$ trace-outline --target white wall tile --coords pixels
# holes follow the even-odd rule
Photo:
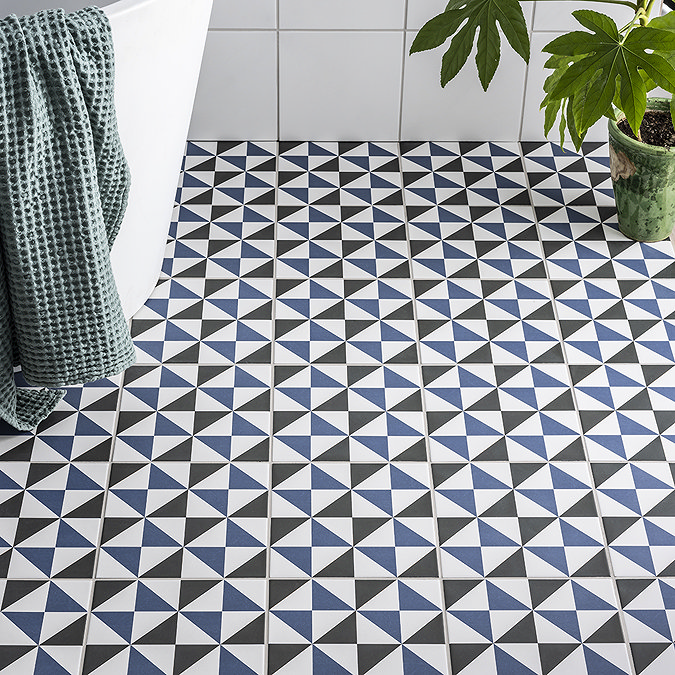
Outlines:
[[[478,77],[473,54],[458,76],[442,89],[440,85],[440,74],[442,49],[433,50],[405,57],[401,140],[474,140],[513,141],[518,139],[526,69],[524,61],[510,47],[503,50],[500,64],[487,93],[483,92]],[[407,50],[415,34],[409,32],[407,36]]]
[[[275,140],[277,136],[276,32],[270,31],[248,32],[244,31],[226,32],[209,31],[189,135],[192,140],[224,139]]]
[[[555,1],[546,0],[535,3],[534,26],[534,31],[550,31],[563,32],[575,30],[587,30],[572,16],[571,12],[580,9],[590,9],[607,15],[614,19],[620,27],[624,25],[634,16],[634,12],[628,7],[606,3],[593,3],[563,0]],[[653,12],[654,17],[658,12]]]
[[[403,29],[405,0],[279,0],[279,21],[281,29],[326,29],[330,30],[351,29]]]
[[[403,32],[298,32],[288,31],[280,33],[280,137],[284,140],[396,140],[398,132],[401,67]]]
[[[549,55],[542,53],[542,48],[549,42],[556,38],[560,33],[540,33],[534,32],[532,38],[532,53],[527,78],[521,138],[523,140],[540,140],[544,138],[544,112],[538,109],[544,97],[543,86],[545,80],[552,71],[543,67]],[[607,125],[606,121],[601,120],[589,130],[586,139],[590,141],[605,141],[607,137]],[[549,133],[549,140],[557,142],[560,140],[557,125]]]
[[[211,28],[222,29],[276,29],[276,0],[215,0],[211,17]]]
[[[447,0],[408,0],[407,29],[412,30],[418,30],[431,18],[444,11],[447,4]],[[532,29],[532,18],[535,3],[530,1],[522,2],[523,12],[529,28]]]

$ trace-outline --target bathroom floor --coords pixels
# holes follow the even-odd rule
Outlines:
[[[637,244],[617,233],[605,144],[585,144],[583,156],[543,143],[194,143],[189,143],[163,273],[154,294],[132,322],[139,363],[117,378],[73,389],[36,434],[16,434],[4,426],[0,444],[0,671],[4,674],[193,674],[546,675],[660,675],[675,672],[675,261],[672,243]]]

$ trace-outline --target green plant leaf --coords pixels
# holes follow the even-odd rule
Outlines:
[[[671,118],[673,121],[674,126],[675,124],[675,97],[673,97],[670,102],[670,106]]]
[[[472,48],[478,30],[476,63],[482,87],[486,90],[492,80],[500,60],[500,29],[513,49],[528,63],[530,48],[529,36],[520,0],[449,0],[446,11],[427,22],[418,33],[411,47],[410,54],[438,47],[451,36],[455,35],[443,59],[441,81],[443,85],[455,77],[465,63]]]
[[[675,69],[665,58],[650,51],[657,47],[666,50],[675,49],[675,33],[655,28],[638,26],[633,28],[625,38],[621,36],[613,20],[602,14],[588,10],[573,11],[576,19],[592,32],[575,32],[559,37],[544,47],[544,51],[566,60],[570,67],[564,68],[564,61],[553,62],[555,79],[547,81],[545,88],[549,101],[560,99],[576,100],[573,106],[567,105],[567,127],[575,143],[584,137],[588,129],[611,110],[613,102],[621,107],[634,131],[640,126],[646,107],[646,87],[641,70],[658,85],[671,92],[675,92]]]
[[[580,133],[574,121],[574,96],[571,96],[568,100],[566,117],[567,121],[567,128],[576,150],[579,151],[586,133],[586,130]]]
[[[471,25],[467,24],[454,37],[449,48],[444,55],[442,60],[441,77],[441,86],[445,87],[448,82],[454,78],[466,62],[473,46],[474,30]]]
[[[458,28],[465,19],[465,13],[459,10],[447,11],[429,20],[419,31],[413,42],[410,50],[410,54],[432,49],[441,45],[447,40],[449,36],[456,32]]]
[[[675,31],[675,12],[670,12],[662,16],[653,17],[649,22],[648,26],[661,29]]]

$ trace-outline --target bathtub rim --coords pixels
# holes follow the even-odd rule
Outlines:
[[[102,7],[102,11],[110,18],[115,18],[126,14],[145,5],[156,3],[159,0],[117,0],[114,2]]]

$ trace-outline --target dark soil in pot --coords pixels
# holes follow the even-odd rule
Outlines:
[[[669,148],[675,145],[675,129],[673,125],[671,113],[663,111],[654,111],[648,110],[645,114],[643,121],[640,128],[640,132],[643,142],[649,145],[664,147]],[[619,129],[625,134],[631,138],[637,140],[630,126],[625,118],[618,123]]]

